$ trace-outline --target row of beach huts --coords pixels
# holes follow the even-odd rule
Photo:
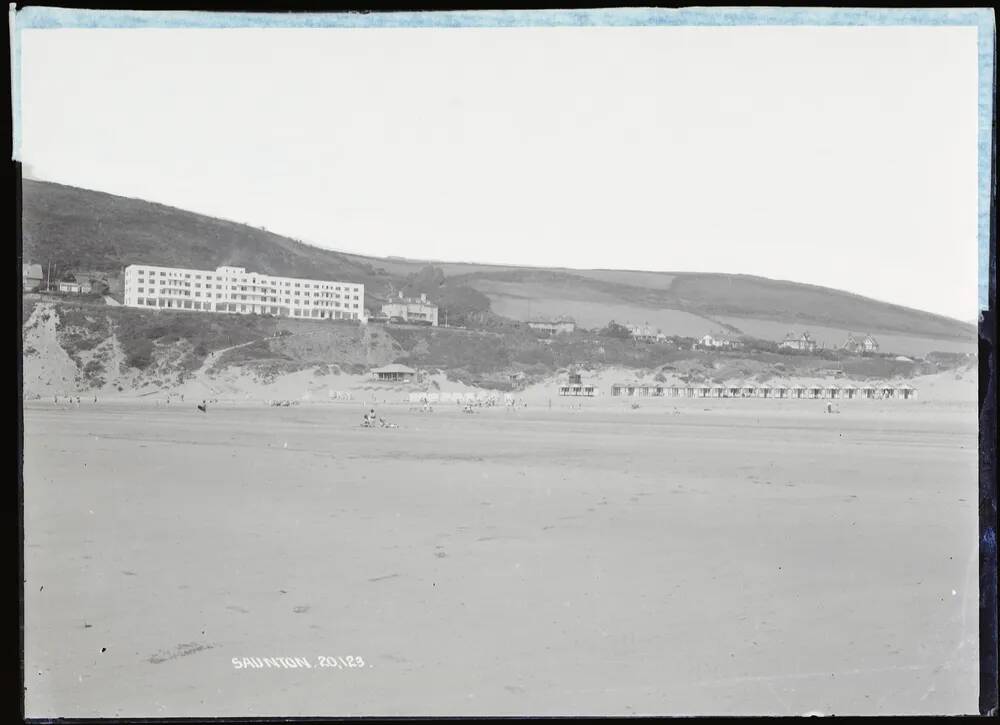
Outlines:
[[[905,400],[917,398],[917,390],[908,384],[871,383],[858,386],[830,384],[792,385],[751,383],[731,384],[670,385],[635,383],[619,383],[612,385],[611,396],[616,397],[662,397],[685,398],[764,398],[787,399],[894,399]]]

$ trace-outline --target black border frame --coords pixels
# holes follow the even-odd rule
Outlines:
[[[988,308],[980,313],[978,327],[979,359],[979,581],[980,715],[994,716],[998,714],[997,505],[998,392],[1000,385],[998,318],[996,299],[997,242],[997,143],[996,71],[998,54],[994,37],[993,124],[991,139]],[[389,2],[367,5],[304,0],[266,1],[215,0],[211,2],[173,2],[161,0],[125,2],[104,0],[93,2],[40,0],[36,2],[17,2],[15,7],[38,6],[114,10],[165,10],[243,11],[252,12],[346,12],[373,13],[405,11],[509,9],[572,9],[630,7],[674,7],[709,6],[716,3],[663,4],[651,3],[511,3],[500,7],[462,3],[409,3]],[[18,388],[16,526],[9,529],[16,538],[16,546],[5,547],[5,553],[16,553],[18,620],[17,634],[18,676],[6,678],[11,687],[6,691],[17,699],[20,720],[25,723],[24,698],[24,673],[23,464],[22,337],[17,333],[17,384]],[[194,722],[252,723],[271,722],[275,718],[247,717],[243,718],[77,718],[33,719],[29,722],[89,723],[109,721],[147,723]],[[11,214],[7,228],[16,243],[18,263],[22,260],[21,235],[21,163],[10,160],[7,174],[15,193],[7,201]],[[331,718],[294,717],[280,719],[289,722],[410,721],[432,720],[453,721],[468,718],[382,717]],[[823,7],[886,8],[892,5],[856,3],[823,3]],[[15,305],[21,329],[22,299],[19,281]],[[9,72],[10,56],[10,35],[5,33],[6,57]],[[12,137],[6,134],[7,160],[12,157]],[[770,5],[766,7],[813,7],[796,3]],[[519,720],[528,718],[492,717],[481,720]],[[11,90],[8,86],[7,109],[11,109]],[[637,717],[628,719],[645,720],[664,718]],[[530,718],[535,719],[562,720],[568,718]],[[12,122],[8,111],[5,122]],[[736,3],[717,3],[731,7]]]

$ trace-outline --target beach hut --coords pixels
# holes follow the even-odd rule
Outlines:
[[[845,399],[853,399],[857,397],[859,392],[859,388],[853,385],[847,385],[842,388],[842,392],[841,397]]]
[[[861,399],[875,399],[878,392],[876,386],[870,384],[866,384],[860,388],[859,392]]]
[[[916,389],[907,384],[902,385],[897,387],[895,393],[895,397],[903,399],[911,399],[916,397]]]
[[[841,389],[839,385],[829,385],[824,389],[824,393],[827,398],[832,399],[839,399],[841,396]]]
[[[771,396],[775,398],[783,399],[787,396],[788,390],[787,386],[782,385],[778,385],[771,388]]]
[[[398,364],[392,364],[377,368],[371,369],[371,377],[380,382],[409,382],[416,376],[417,371],[404,365]]]
[[[745,384],[741,386],[740,393],[741,397],[754,397],[756,390],[756,386],[752,384]]]
[[[819,385],[811,385],[806,388],[806,397],[810,399],[820,399],[823,395],[824,390],[823,386]]]
[[[710,397],[717,398],[721,398],[725,396],[726,387],[722,385],[716,384],[711,387]]]
[[[767,385],[759,385],[756,389],[756,396],[762,398],[766,398],[770,397],[771,393],[771,387]]]
[[[741,390],[741,386],[737,384],[731,384],[726,387],[726,397],[740,397]]]

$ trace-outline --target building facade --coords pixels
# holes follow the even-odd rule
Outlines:
[[[22,263],[22,289],[26,292],[38,290],[43,280],[43,274],[41,264]]]
[[[316,280],[267,275],[249,272],[243,267],[223,266],[213,271],[143,265],[131,265],[126,268],[124,278],[124,302],[126,306],[150,309],[167,309],[238,314],[257,314],[306,319],[336,319],[364,321],[364,285],[359,283]]]
[[[659,330],[655,330],[647,324],[641,325],[633,325],[625,323],[629,331],[631,336],[634,341],[647,343],[660,342],[664,340],[666,336]]]
[[[421,294],[419,299],[412,299],[404,298],[401,291],[397,299],[382,305],[382,316],[389,318],[400,318],[407,322],[422,324],[429,324],[433,326],[438,326],[438,307],[428,301],[425,294]]]
[[[803,332],[799,337],[789,332],[784,339],[780,342],[779,347],[785,349],[792,349],[811,352],[815,351],[817,345],[815,341],[808,332]]]
[[[82,282],[72,280],[65,280],[57,282],[57,289],[60,293],[71,294],[87,294],[91,292],[90,281]]]
[[[561,318],[553,320],[547,320],[539,319],[528,321],[528,325],[530,329],[545,333],[552,335],[571,333],[575,331],[575,321],[567,318]]]
[[[844,350],[851,353],[877,353],[879,350],[879,345],[876,339],[870,334],[860,339],[856,338],[849,334],[847,340],[843,346]]]
[[[404,365],[394,363],[378,368],[371,369],[371,377],[380,382],[412,382],[417,374],[417,371]]]

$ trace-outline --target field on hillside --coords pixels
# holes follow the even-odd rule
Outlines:
[[[30,717],[73,716],[485,715],[848,714],[973,713],[978,705],[976,407],[874,403],[826,416],[820,406],[761,401],[678,401],[639,409],[598,407],[415,413],[403,406],[379,408],[398,429],[361,429],[361,404],[287,408],[214,406],[204,415],[189,405],[156,408],[134,402],[70,407],[28,402],[25,412],[24,482],[26,714]],[[301,656],[308,669],[235,669],[232,659]],[[363,666],[339,664],[346,657],[362,658]]]
[[[551,319],[561,315],[570,315],[580,327],[591,329],[603,328],[612,320],[622,323],[648,324],[655,329],[662,329],[665,334],[697,338],[720,327],[714,321],[681,310],[627,303],[607,292],[575,288],[570,286],[552,286],[541,283],[520,283],[481,279],[470,283],[489,297],[492,310],[498,314],[518,320]]]

